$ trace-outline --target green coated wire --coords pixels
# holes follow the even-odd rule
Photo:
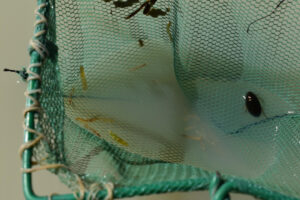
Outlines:
[[[233,186],[232,182],[224,182],[226,183],[222,184],[214,194],[212,200],[221,200],[228,199],[227,196],[229,193],[230,192],[232,191],[233,187]]]

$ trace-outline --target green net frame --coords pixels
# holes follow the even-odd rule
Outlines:
[[[214,173],[202,172],[207,173],[205,177],[200,179],[192,179],[174,182],[166,182],[158,184],[143,185],[136,187],[118,187],[113,190],[113,194],[114,198],[118,198],[131,197],[139,195],[146,195],[180,191],[210,190],[211,198],[215,200],[223,200],[228,193],[232,192],[248,194],[252,195],[258,198],[280,200],[295,200],[299,199],[284,195],[275,191],[272,191],[255,184],[249,184],[248,181],[233,177],[224,177],[221,184],[220,176]],[[33,39],[44,46],[47,46],[46,41],[46,35],[40,33],[47,30],[46,25],[43,21],[43,15],[47,20],[48,18],[50,6],[48,0],[38,0],[37,2],[38,6],[36,18],[37,22],[35,26],[34,35]],[[35,115],[38,110],[30,109],[25,112],[25,126],[30,129],[25,129],[25,136],[24,143],[33,142],[36,137],[34,133],[35,128]],[[33,200],[45,200],[49,199],[49,196],[37,196],[32,187],[32,179],[31,172],[23,172],[23,189],[26,199]],[[36,102],[31,97],[38,99],[38,92],[34,92],[40,89],[41,81],[34,78],[29,79],[27,88],[30,93],[26,101],[26,107],[32,107],[36,106]],[[31,71],[37,74],[41,74],[40,67],[42,66],[35,66],[36,63],[42,63],[46,56],[45,52],[40,52],[35,48],[30,48],[30,55],[31,58],[30,63],[32,64]],[[25,149],[23,155],[23,169],[30,169],[32,166],[32,161],[31,163],[33,152],[31,147]],[[70,199],[75,199],[74,194],[66,194],[64,195],[53,195],[51,199],[55,200]],[[97,193],[97,199],[101,199],[105,198],[107,194],[107,190],[102,190]],[[84,193],[84,197],[87,198],[88,193]],[[31,72],[29,77],[33,77]]]

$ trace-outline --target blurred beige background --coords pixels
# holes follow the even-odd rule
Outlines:
[[[4,199],[8,200],[13,199],[15,200],[24,199],[22,188],[20,167],[21,169],[21,162],[17,153],[18,149],[21,144],[23,139],[22,118],[22,113],[25,103],[25,98],[23,94],[25,90],[25,85],[16,74],[3,72],[3,68],[19,69],[23,66],[27,66],[29,62],[29,57],[27,52],[28,42],[32,35],[33,31],[34,14],[33,14],[36,4],[36,0],[28,0],[24,1],[18,0],[1,0],[0,9],[0,122],[1,126],[0,143],[0,199]],[[70,191],[64,185],[60,183],[56,177],[47,171],[34,173],[34,189],[37,194],[44,195],[52,193],[65,193]],[[168,199],[181,200],[179,199],[190,200],[196,199],[209,200],[208,192],[192,192],[188,193],[175,193],[167,195],[154,195],[146,197],[139,197],[134,199]],[[250,200],[254,198],[244,195],[232,195],[234,200]]]

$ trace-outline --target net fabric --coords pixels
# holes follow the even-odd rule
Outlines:
[[[157,1],[148,16],[144,15],[142,10],[129,19],[125,19],[143,3],[135,0],[121,1],[105,0],[62,0],[54,2],[50,0],[49,36],[51,55],[42,70],[42,94],[39,100],[44,111],[39,117],[39,130],[46,135],[44,142],[35,148],[35,158],[38,160],[46,156],[45,162],[55,162],[64,163],[69,169],[56,171],[64,182],[74,189],[77,183],[72,175],[80,175],[87,189],[100,188],[103,182],[112,181],[118,186],[135,186],[200,178],[209,180],[211,172],[218,170],[229,178],[236,177],[265,188],[295,197],[300,197],[298,182],[300,174],[299,163],[300,140],[299,133],[299,68],[299,1],[283,1],[277,9],[278,1],[265,2],[257,1]],[[244,97],[251,90],[260,100],[263,113],[258,117],[254,117],[247,111]],[[249,27],[250,23],[269,14],[270,15],[254,23]]]

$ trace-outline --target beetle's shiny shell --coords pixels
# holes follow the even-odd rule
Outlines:
[[[247,109],[249,113],[255,117],[259,117],[261,115],[262,109],[261,105],[258,99],[254,93],[252,92],[247,92],[246,97],[245,104]]]

